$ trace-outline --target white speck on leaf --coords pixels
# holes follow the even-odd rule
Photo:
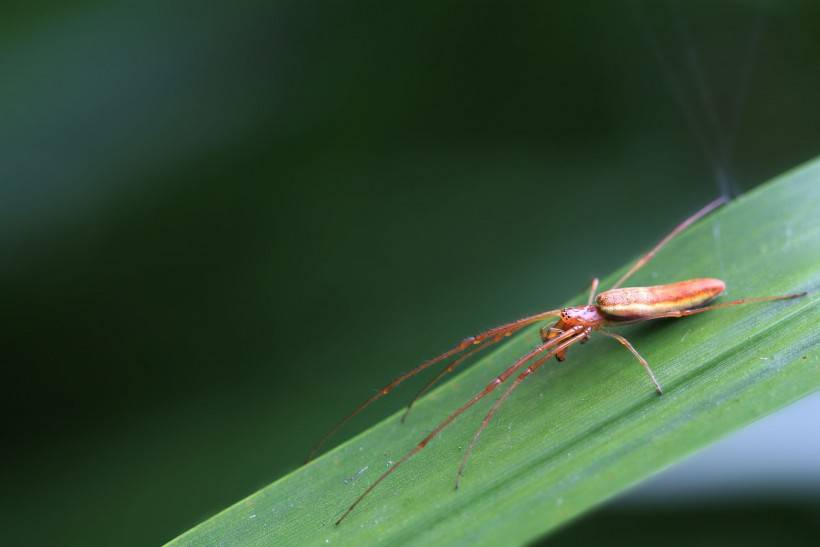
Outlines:
[[[361,469],[358,471],[352,476],[348,478],[343,481],[346,485],[351,483],[355,481],[367,470],[369,466],[366,465],[366,466]]]
[[[247,518],[252,519],[253,519],[257,517],[257,515],[256,514],[252,514]]]

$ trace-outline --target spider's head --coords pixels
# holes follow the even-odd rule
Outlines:
[[[567,326],[580,326],[597,328],[603,323],[604,319],[597,307],[592,305],[580,306],[565,308],[561,310],[560,319]]]

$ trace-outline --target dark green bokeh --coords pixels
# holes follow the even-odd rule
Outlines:
[[[515,7],[472,2],[355,3],[85,3],[10,7],[0,27],[0,121],[0,277],[4,293],[2,390],[4,449],[2,527],[15,543],[156,545],[299,465],[310,445],[331,423],[392,377],[472,331],[562,302],[585,287],[590,277],[620,266],[721,189],[715,167],[727,170],[732,191],[743,191],[817,154],[820,142],[819,6],[806,3],[590,4],[518,3]],[[407,402],[418,382],[353,422],[340,441]]]

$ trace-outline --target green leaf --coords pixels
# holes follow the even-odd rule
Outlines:
[[[686,318],[664,320],[620,329],[653,366],[666,394],[658,397],[639,363],[613,340],[596,335],[585,346],[574,346],[564,363],[551,362],[525,381],[499,412],[479,442],[458,493],[452,487],[462,452],[495,397],[486,397],[380,485],[338,528],[333,523],[366,487],[438,423],[537,342],[537,326],[522,332],[420,401],[403,425],[396,414],[337,448],[234,505],[174,540],[172,545],[516,545],[542,536],[556,527],[711,442],[820,388],[820,308],[816,291],[820,283],[820,160],[788,173],[725,206],[679,236],[629,282],[633,285],[646,285],[707,276],[723,278],[729,288],[723,299],[811,291],[807,297],[790,301],[742,306]]]

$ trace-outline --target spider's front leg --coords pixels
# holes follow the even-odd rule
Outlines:
[[[541,340],[545,343],[556,338],[565,332],[569,327],[563,323],[563,321],[559,319],[552,327],[542,327],[539,331]],[[555,354],[556,360],[561,361],[565,360],[565,352],[560,351]]]
[[[550,340],[563,333],[564,329],[559,328],[558,326],[561,322],[559,321],[555,326],[549,327],[541,327],[539,330],[541,340],[545,343]]]

